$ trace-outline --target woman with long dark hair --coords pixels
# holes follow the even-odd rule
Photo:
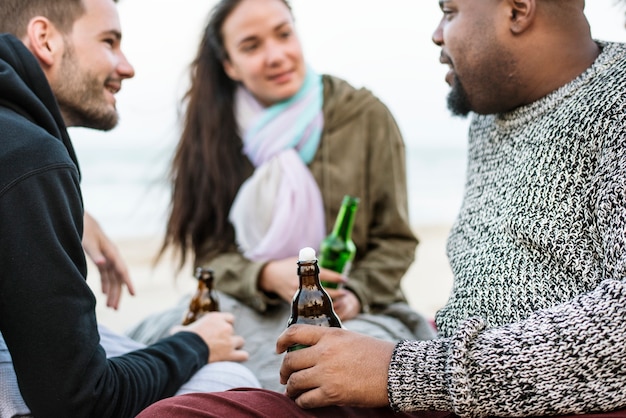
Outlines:
[[[399,283],[413,260],[417,241],[408,220],[404,144],[396,123],[387,108],[366,89],[356,89],[336,77],[317,74],[305,61],[289,4],[283,0],[221,0],[213,10],[191,69],[191,85],[184,99],[184,128],[171,166],[172,198],[164,247],[179,249],[181,264],[192,254],[195,265],[213,268],[216,286],[223,296],[222,305],[237,315],[237,332],[244,336],[252,358],[248,365],[266,386],[277,387],[279,359],[272,355],[275,338],[286,325],[291,300],[297,288],[296,257],[301,247],[317,247],[331,229],[345,194],[361,198],[352,236],[358,250],[348,277],[322,268],[321,280],[344,284],[339,290],[329,290],[335,309],[347,328],[388,339],[431,337],[430,328],[407,304]],[[160,331],[170,324],[162,315],[141,325],[134,333],[135,339],[155,338],[154,324],[158,322]],[[254,358],[273,363],[273,367],[259,371]],[[169,318],[179,319],[184,303]]]

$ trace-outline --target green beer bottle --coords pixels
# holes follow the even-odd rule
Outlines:
[[[342,327],[341,321],[334,311],[331,299],[320,283],[319,276],[319,269],[314,248],[306,247],[300,250],[297,272],[299,279],[299,288],[293,297],[291,314],[287,326],[295,324],[306,324],[329,327]],[[291,351],[307,347],[304,345],[295,345],[287,349]]]
[[[360,200],[356,197],[345,195],[342,202],[342,205],[339,211],[332,231],[322,242],[320,246],[320,252],[319,263],[320,267],[326,268],[340,273],[345,276],[348,276],[356,251],[356,247],[351,238],[356,212]],[[322,286],[335,289],[339,287],[338,283],[322,281]]]

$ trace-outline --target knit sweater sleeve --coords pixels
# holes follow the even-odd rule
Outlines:
[[[625,281],[607,280],[596,290],[553,309],[537,312],[524,321],[485,331],[485,322],[475,317],[465,322],[453,337],[423,342],[400,342],[396,348],[389,370],[389,397],[391,405],[398,410],[452,410],[460,416],[480,417],[485,416],[523,416],[610,411],[626,404],[626,359],[626,285]]]
[[[595,248],[602,261],[601,282],[597,288],[556,306],[534,312],[524,320],[489,329],[483,320],[475,318],[465,321],[451,337],[427,342],[402,342],[397,347],[389,369],[389,398],[393,407],[400,410],[436,409],[453,411],[462,416],[526,416],[583,413],[614,410],[626,405],[626,275],[626,159],[624,155],[623,130],[613,130],[617,125],[605,125],[614,135],[605,141],[597,172],[588,191],[590,204],[588,228],[599,238]]]

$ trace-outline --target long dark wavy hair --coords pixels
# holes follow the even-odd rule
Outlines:
[[[169,175],[172,189],[166,232],[160,255],[171,245],[179,250],[181,268],[184,264],[190,251],[195,254],[195,258],[210,257],[235,248],[235,234],[228,217],[232,203],[241,185],[252,173],[254,168],[243,152],[243,143],[239,132],[234,108],[237,83],[229,78],[223,69],[223,63],[228,57],[224,44],[222,29],[225,20],[243,0],[221,0],[212,10],[195,58],[190,67],[191,84],[182,101],[183,115],[183,130],[173,158]],[[287,0],[281,0],[287,7],[291,10]]]

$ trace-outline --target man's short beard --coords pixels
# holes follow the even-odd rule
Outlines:
[[[456,75],[454,75],[454,80],[453,85],[449,94],[447,98],[447,104],[448,108],[454,116],[467,117],[472,110],[469,98],[462,84]]]
[[[56,84],[53,89],[67,126],[83,127],[106,131],[113,129],[118,124],[118,116],[117,111],[107,104],[104,95],[104,85],[97,76],[79,67],[72,44],[65,40],[65,49],[61,64],[61,72],[63,76]]]
[[[68,105],[62,106],[64,117],[68,118],[71,122],[68,126],[83,127],[97,130],[106,131],[112,130],[118,123],[118,115],[114,112],[102,112],[97,109],[93,109],[85,107],[80,107],[72,104]]]
[[[490,48],[490,52],[483,57],[464,74],[462,82],[454,71],[451,87],[447,99],[448,108],[454,116],[466,117],[471,113],[483,115],[506,113],[516,108],[520,105],[521,92],[527,91],[528,87],[524,85],[523,78],[520,74],[520,67],[519,60],[514,53],[501,45],[496,44]]]

